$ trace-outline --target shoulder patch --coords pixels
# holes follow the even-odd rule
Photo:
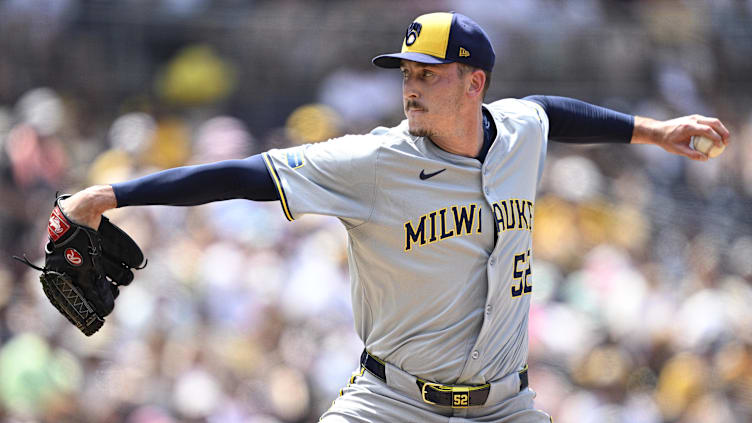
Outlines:
[[[305,165],[305,161],[304,157],[303,152],[304,147],[299,147],[288,150],[285,154],[286,154],[287,163],[290,168],[295,169],[299,168]]]

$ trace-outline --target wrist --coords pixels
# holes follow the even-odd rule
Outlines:
[[[660,138],[660,132],[657,126],[659,122],[653,119],[639,116],[634,116],[634,125],[632,137],[630,143],[635,144],[659,144]]]
[[[71,196],[60,202],[60,206],[67,217],[75,222],[95,229],[98,228],[103,213],[108,210],[117,207],[117,201],[112,187],[108,185],[100,185],[90,187]]]
[[[92,209],[100,215],[106,211],[117,207],[117,200],[111,185],[98,185],[86,189],[85,192],[87,192],[88,198],[92,203]]]

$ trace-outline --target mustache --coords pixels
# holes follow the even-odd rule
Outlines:
[[[411,109],[415,109],[425,111],[429,111],[423,105],[416,100],[411,99],[406,102],[405,106],[405,110],[406,112]]]

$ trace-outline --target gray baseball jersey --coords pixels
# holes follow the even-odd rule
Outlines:
[[[497,127],[497,135],[484,162],[443,151],[427,138],[410,136],[406,120],[394,128],[376,128],[368,135],[350,135],[325,142],[264,153],[264,158],[280,194],[282,209],[290,221],[306,213],[337,216],[347,228],[352,301],[356,330],[370,353],[420,378],[447,384],[481,384],[499,379],[524,367],[527,357],[527,328],[532,280],[530,272],[535,195],[546,155],[548,120],[542,108],[534,102],[507,98],[487,105]]]

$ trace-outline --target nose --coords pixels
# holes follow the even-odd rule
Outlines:
[[[414,84],[409,84],[406,80],[402,87],[402,100],[406,109],[407,105],[414,102],[420,98],[420,93],[414,88]]]
[[[408,77],[403,79],[403,97],[406,99],[416,99],[420,97],[420,94],[416,84],[413,78]]]

